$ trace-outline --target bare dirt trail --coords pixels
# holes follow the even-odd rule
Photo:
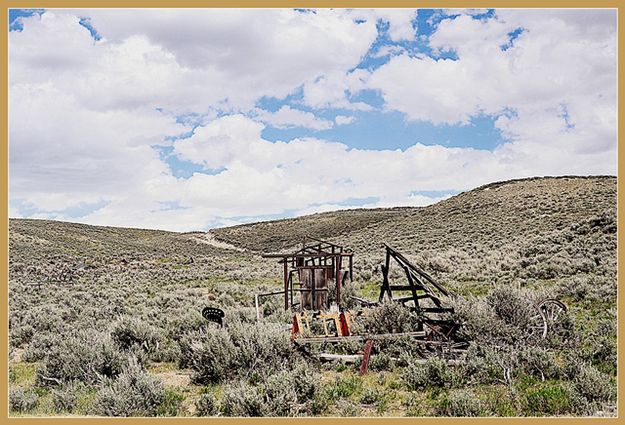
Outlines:
[[[239,252],[247,252],[247,250],[236,246],[229,243],[217,240],[213,234],[210,231],[199,235],[192,236],[193,240],[198,241],[196,242],[207,244],[219,248],[229,250],[233,250]]]

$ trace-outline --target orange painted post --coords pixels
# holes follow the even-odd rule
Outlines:
[[[348,336],[350,335],[349,326],[345,312],[340,312],[339,315],[340,332],[340,336]]]

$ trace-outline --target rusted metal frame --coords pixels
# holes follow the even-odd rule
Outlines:
[[[409,301],[413,301],[414,299],[415,298],[411,295],[412,296],[408,296],[397,298],[395,298],[394,301],[398,302],[403,304]]]
[[[418,286],[415,289],[423,290],[426,294],[423,296],[416,295],[413,291],[413,295],[415,299],[415,307],[419,308],[417,299],[430,298],[437,307],[442,308],[442,304],[440,300],[422,280],[424,277],[420,274],[418,274],[418,270],[402,255],[389,246],[385,244],[387,250],[387,255],[393,258],[405,271],[410,284]],[[438,289],[438,284],[435,283]],[[393,286],[391,289],[395,289]]]
[[[311,246],[303,248],[293,254],[330,254],[332,253],[328,252],[322,250],[315,247],[309,247]]]
[[[337,244],[334,244],[330,242],[312,237],[306,234],[305,239],[308,239],[325,244],[339,248],[342,248],[342,246]]]
[[[424,320],[424,324],[425,324],[429,327],[430,327],[438,325],[453,325],[456,323],[451,320],[445,319],[433,319],[426,317],[425,316]]]
[[[390,289],[396,291],[403,291],[412,290],[412,286],[408,285],[390,285]],[[418,287],[415,289],[419,290],[422,288]]]

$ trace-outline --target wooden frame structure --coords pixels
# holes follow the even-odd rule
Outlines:
[[[335,282],[337,304],[340,304],[341,287],[349,278],[350,282],[353,277],[353,254],[351,250],[345,249],[341,246],[322,240],[306,236],[302,244],[302,248],[294,253],[280,254],[264,254],[262,258],[280,258],[279,263],[283,265],[284,299],[284,305],[285,311],[298,305],[303,310],[311,310],[316,311],[328,309],[328,287],[331,282]],[[300,301],[296,302],[294,295],[296,291],[300,294]],[[348,264],[343,264],[345,259]],[[295,289],[297,283],[299,287]]]
[[[385,263],[381,267],[383,279],[378,302],[382,302],[386,295],[389,300],[398,302],[409,307],[423,318],[423,323],[442,336],[449,336],[458,328],[452,321],[431,316],[435,315],[454,312],[453,307],[445,307],[440,296],[451,296],[450,292],[437,282],[426,272],[412,264],[409,260],[396,250],[385,243],[386,253]],[[391,258],[404,271],[408,285],[391,285],[389,277],[389,273],[391,265]],[[404,293],[404,295],[397,298],[393,297],[396,292]],[[408,291],[409,295],[405,295]]]

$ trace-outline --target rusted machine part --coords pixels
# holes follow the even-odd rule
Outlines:
[[[205,307],[202,311],[202,316],[207,320],[218,324],[223,327],[223,319],[225,315],[224,311],[218,308],[212,307]]]
[[[363,352],[363,356],[362,361],[359,372],[359,375],[364,375],[367,371],[371,353],[373,345],[373,341],[372,339],[368,339],[365,344]]]

